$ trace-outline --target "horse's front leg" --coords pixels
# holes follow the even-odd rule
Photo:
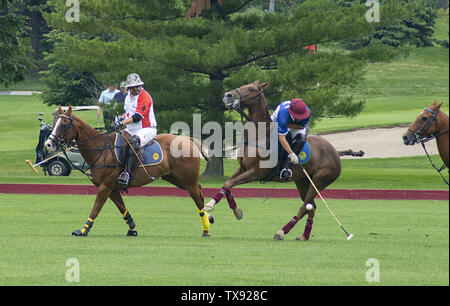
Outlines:
[[[96,197],[93,208],[92,209],[88,219],[83,227],[80,229],[75,230],[72,234],[74,236],[87,236],[89,232],[93,225],[94,221],[100,212],[104,204],[109,196],[111,192],[111,189],[105,185],[100,185],[98,188]]]
[[[204,211],[208,212],[212,212],[214,210],[214,206],[220,202],[223,197],[227,195],[228,188],[223,188],[226,186],[223,186],[216,195],[214,195],[210,201],[204,206]],[[229,179],[229,180],[236,177],[244,172],[244,169],[240,166],[235,172]]]
[[[233,195],[232,196],[231,190],[234,186],[247,183],[256,180],[256,170],[252,169],[245,171],[241,168],[239,168],[232,177],[229,178],[224,184],[224,185],[205,207],[205,211],[212,211],[215,205],[225,196],[227,199],[230,209],[232,209],[235,216],[238,220],[243,219],[243,211],[239,208],[238,208]]]

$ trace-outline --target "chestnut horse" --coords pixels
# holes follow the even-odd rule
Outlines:
[[[125,205],[118,186],[117,179],[122,167],[113,152],[116,133],[101,134],[73,113],[70,105],[66,113],[59,106],[59,114],[52,132],[45,144],[46,148],[52,152],[61,141],[65,143],[75,140],[82,156],[88,165],[91,172],[91,181],[98,187],[95,201],[87,222],[82,228],[74,231],[71,235],[78,236],[87,236],[94,222],[108,198],[112,200],[122,215],[129,228],[127,236],[137,236],[135,223]],[[200,154],[207,158],[198,143],[193,138],[167,134],[160,134],[155,137],[164,152],[162,162],[156,165],[136,168],[132,175],[132,180],[129,187],[137,187],[148,184],[160,177],[182,189],[187,190],[197,206],[197,210],[202,222],[204,238],[210,236],[209,230],[210,224],[207,214],[203,211],[204,199],[198,182],[200,167]],[[175,158],[171,155],[173,148],[177,149],[180,157]],[[190,152],[182,152],[186,149]]]
[[[403,135],[403,141],[405,145],[413,145],[420,142],[424,148],[428,157],[428,154],[424,145],[425,142],[432,139],[436,139],[438,150],[441,158],[447,168],[449,167],[449,116],[440,110],[443,103],[438,104],[435,100],[429,107],[424,109]],[[438,169],[432,164],[440,174],[443,169],[444,168]]]
[[[290,166],[293,174],[292,179],[295,183],[303,203],[298,212],[281,230],[276,233],[274,239],[281,240],[293,227],[300,220],[306,215],[308,215],[303,235],[299,236],[296,240],[309,240],[316,209],[315,199],[317,192],[305,175],[301,167],[305,169],[320,192],[338,178],[341,172],[341,161],[338,152],[326,139],[312,135],[307,137],[311,150],[310,160],[302,166],[298,165]],[[262,158],[258,151],[255,157],[249,157],[248,152],[252,140],[248,138],[244,145],[245,157],[238,157],[239,169],[226,181],[221,189],[205,207],[205,211],[211,212],[215,206],[222,198],[226,197],[229,205],[237,219],[241,219],[243,215],[242,210],[238,208],[230,190],[235,186],[254,181],[263,181],[270,175],[272,169],[260,167],[260,161],[269,157]],[[236,110],[250,122],[266,124],[266,138],[270,133],[270,127],[271,120],[263,91],[263,88],[269,84],[256,81],[225,93],[224,102],[227,108]],[[306,204],[312,204],[312,209],[307,211]],[[270,180],[281,181],[277,175]],[[248,115],[242,112],[244,108],[248,108]]]

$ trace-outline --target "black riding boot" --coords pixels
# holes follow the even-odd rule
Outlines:
[[[283,149],[283,153],[281,161],[280,174],[280,179],[285,180],[290,180],[292,177],[292,172],[289,168],[290,162],[287,152],[286,153]],[[306,142],[306,136],[299,134],[293,139],[292,140],[289,134],[286,138],[293,152],[298,155],[301,151],[303,147]]]
[[[284,153],[282,157],[280,170],[280,179],[285,180],[290,180],[292,177],[292,172],[289,168],[290,162],[287,152]]]
[[[123,172],[119,175],[118,180],[119,185],[123,188],[127,188],[129,185],[131,181],[131,175],[137,165],[137,158],[136,153],[140,154],[140,140],[138,136],[133,136],[130,138],[130,142],[133,148],[129,148],[127,156],[127,159],[125,163],[125,168]]]
[[[290,164],[290,159],[289,161],[288,153],[280,146],[281,153],[280,164],[280,173],[279,178],[283,180],[290,180],[292,176],[292,172],[289,168]],[[289,145],[291,145],[292,140],[290,134],[287,134],[286,139]]]

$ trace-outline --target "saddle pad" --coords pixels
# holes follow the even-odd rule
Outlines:
[[[144,166],[150,166],[160,164],[163,159],[163,152],[159,143],[154,139],[152,142],[144,147],[143,162]],[[121,134],[117,134],[115,141],[114,149],[117,160],[121,163],[123,163],[121,151],[122,151],[122,146],[123,142]],[[140,164],[137,166],[142,167]]]
[[[307,163],[310,160],[311,154],[310,146],[308,142],[306,142],[302,150],[298,155],[300,163],[303,164]]]

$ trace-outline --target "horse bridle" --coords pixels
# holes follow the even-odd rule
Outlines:
[[[437,111],[432,110],[428,108],[424,108],[425,111],[429,111],[432,115],[419,130],[413,130],[409,128],[408,127],[408,131],[414,133],[417,142],[422,142],[424,139],[423,134],[431,127],[434,122],[436,122],[436,133],[431,135],[429,138],[437,138],[442,135],[448,133],[448,131],[446,131],[442,133],[436,134],[439,129],[439,123],[437,119],[438,113],[439,115],[439,110]]]
[[[70,129],[74,129],[76,134],[76,138],[78,138],[78,132],[76,128],[73,123],[74,119],[72,114],[70,117],[66,115],[61,114],[57,117],[60,118],[65,118],[69,120],[70,121],[69,125],[61,125],[59,129],[65,128],[60,132],[61,133],[59,137],[53,134],[53,130],[49,136],[48,139],[50,139],[55,145],[67,144],[67,141],[64,140],[63,137],[69,130]]]
[[[235,89],[239,96],[239,100],[237,103],[233,103],[232,108],[238,112],[241,116],[241,121],[243,121],[243,117],[248,121],[253,121],[244,111],[241,105],[242,103],[246,106],[252,104],[252,103],[245,103],[251,100],[255,99],[254,104],[258,98],[261,99],[263,93],[263,89],[260,89],[257,95],[245,98],[243,97],[241,92],[239,88],[235,88]]]

